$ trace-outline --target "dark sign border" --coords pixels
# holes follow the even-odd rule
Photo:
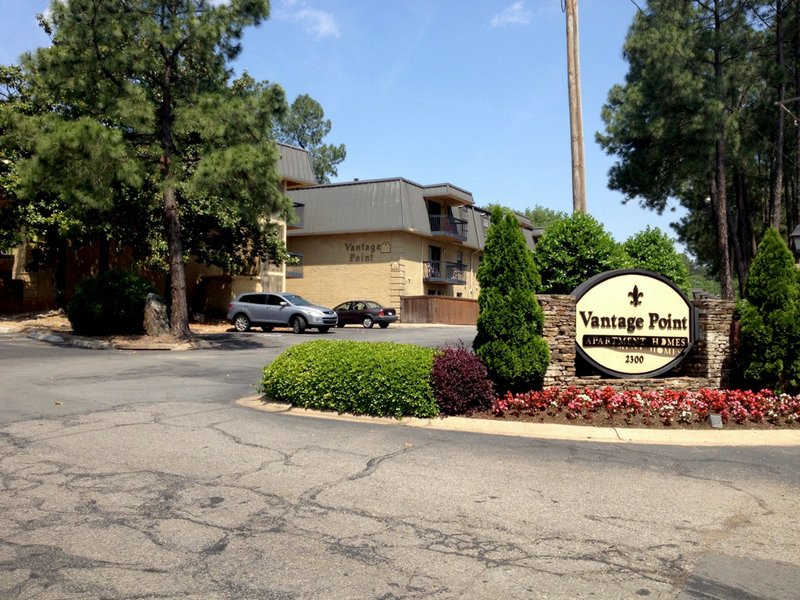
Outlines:
[[[599,284],[607,280],[626,275],[639,275],[658,280],[672,288],[681,298],[689,308],[689,338],[688,345],[669,363],[655,370],[643,373],[628,373],[612,369],[599,363],[587,354],[578,342],[576,333],[575,345],[577,353],[592,366],[603,373],[617,378],[638,379],[657,377],[675,369],[688,355],[695,343],[699,339],[698,316],[697,308],[673,282],[660,274],[651,271],[639,269],[619,269],[601,273],[590,278],[576,287],[570,295],[576,300],[576,311],[575,318],[577,323],[577,304],[584,295]]]

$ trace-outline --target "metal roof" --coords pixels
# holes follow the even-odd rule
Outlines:
[[[278,166],[280,174],[289,187],[300,185],[314,185],[316,181],[308,152],[301,148],[282,143],[277,143],[278,148],[280,155]]]
[[[425,200],[446,198],[451,200],[453,217],[467,220],[467,238],[462,245],[466,248],[478,250],[484,247],[486,230],[489,224],[490,216],[486,210],[475,206],[470,192],[449,184],[441,184],[424,186],[403,178],[394,178],[334,183],[288,190],[287,195],[294,201],[305,205],[304,225],[302,229],[287,232],[288,237],[327,234],[346,234],[385,231],[406,231],[432,237],[429,217]],[[516,215],[519,221],[528,246],[533,250],[535,235],[528,220],[522,215]]]

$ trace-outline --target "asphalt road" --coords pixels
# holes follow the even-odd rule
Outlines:
[[[95,351],[53,346],[17,335],[0,335],[0,598],[342,598],[568,598],[795,599],[800,588],[800,448],[705,448],[557,442],[321,419],[249,410],[233,401],[252,392],[263,364],[300,336],[238,335],[225,349],[166,352]],[[425,338],[424,344],[471,335],[469,328],[396,329],[396,335]],[[372,332],[346,329],[335,333],[358,337]]]

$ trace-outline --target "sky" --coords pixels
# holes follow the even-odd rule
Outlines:
[[[237,75],[246,69],[254,78],[281,84],[289,101],[304,93],[318,100],[333,126],[325,142],[346,145],[347,155],[332,182],[402,177],[423,185],[449,183],[471,192],[477,205],[500,204],[521,212],[537,205],[569,213],[573,210],[566,56],[566,22],[561,0],[272,0],[270,20],[245,31],[242,52],[232,66]],[[588,211],[620,242],[651,225],[675,237],[669,225],[680,218],[680,210],[659,215],[640,207],[635,200],[623,205],[623,195],[608,189],[608,171],[614,162],[595,142],[595,133],[604,130],[600,112],[613,85],[623,83],[628,68],[621,51],[637,7],[632,0],[579,0],[579,41]],[[46,10],[50,0],[0,0],[0,64],[15,64],[22,53],[50,43],[39,29],[35,15]]]

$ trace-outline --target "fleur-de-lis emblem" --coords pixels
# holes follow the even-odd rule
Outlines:
[[[641,303],[641,299],[644,295],[643,291],[639,293],[638,286],[635,285],[632,291],[627,294],[631,299],[630,304],[635,307],[639,306],[642,302]]]

